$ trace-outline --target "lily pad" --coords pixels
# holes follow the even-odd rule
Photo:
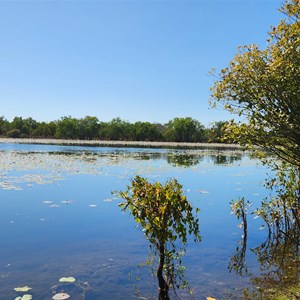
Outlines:
[[[70,296],[69,294],[65,293],[59,293],[55,294],[52,298],[54,300],[64,300],[69,298]]]
[[[26,292],[32,289],[33,288],[27,287],[29,286],[26,286],[22,287],[18,287],[13,289],[17,292]]]
[[[59,279],[59,282],[64,282],[71,283],[76,281],[77,280],[73,277],[63,277]]]
[[[15,300],[31,300],[32,299],[32,295],[28,294],[23,295],[22,297],[20,296],[15,298]]]

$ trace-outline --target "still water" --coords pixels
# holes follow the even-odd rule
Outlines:
[[[148,257],[148,244],[130,216],[122,213],[118,205],[121,200],[116,198],[112,191],[124,190],[135,175],[147,177],[151,181],[165,182],[168,178],[176,178],[182,184],[188,199],[194,206],[201,209],[199,214],[202,243],[194,244],[192,240],[188,243],[186,255],[183,259],[183,263],[187,268],[186,277],[193,292],[192,299],[205,299],[210,296],[219,299],[233,298],[241,289],[251,286],[250,275],[241,277],[227,270],[230,258],[234,253],[242,234],[235,216],[230,213],[229,201],[243,197],[257,205],[268,193],[263,186],[268,170],[256,160],[250,158],[249,154],[231,150],[184,150],[121,148],[99,148],[60,146],[0,144],[0,242],[0,300],[14,299],[22,294],[14,291],[15,287],[28,286],[32,288],[29,292],[35,299],[50,299],[56,292],[68,292],[72,299],[154,299],[157,295],[157,286],[151,272],[146,267],[138,268]],[[267,233],[260,229],[262,222],[249,216],[249,248],[258,246],[266,237]],[[247,255],[247,264],[253,274],[259,275],[259,265],[250,251]],[[76,282],[72,284],[59,283],[60,277],[76,277]],[[186,292],[179,291],[179,296],[183,299],[190,299]]]

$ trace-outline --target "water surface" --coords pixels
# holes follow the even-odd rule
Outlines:
[[[199,245],[188,242],[188,251],[182,262],[188,267],[186,275],[192,289],[194,299],[205,299],[209,296],[221,299],[238,289],[250,286],[249,277],[241,277],[228,272],[228,264],[242,233],[234,216],[230,214],[229,201],[244,196],[256,205],[268,193],[263,187],[263,182],[266,177],[267,169],[251,158],[247,153],[231,150],[183,150],[95,147],[0,144],[0,238],[1,242],[0,259],[0,300],[13,299],[19,295],[14,291],[15,287],[30,286],[33,299],[50,299],[55,292],[64,291],[71,293],[71,299],[128,299],[155,298],[157,293],[156,283],[145,267],[141,269],[136,267],[147,259],[148,245],[141,232],[135,228],[135,223],[129,215],[122,214],[118,206],[119,200],[111,192],[117,190],[124,190],[135,175],[145,176],[151,181],[165,181],[171,178],[177,178],[182,185],[188,198],[194,206],[200,208],[200,228],[203,239]],[[251,218],[249,247],[255,247],[266,237],[266,231],[259,231],[261,220]],[[248,252],[248,264],[252,274],[259,274],[259,267],[253,255]],[[64,276],[72,276],[76,278],[76,284],[62,284],[57,280]],[[179,292],[180,297],[187,299],[187,294]]]

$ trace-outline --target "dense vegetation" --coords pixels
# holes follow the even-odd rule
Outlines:
[[[96,116],[89,116],[79,119],[74,118],[70,116],[65,116],[58,120],[49,122],[38,122],[31,118],[16,117],[10,122],[4,117],[0,117],[0,136],[14,138],[46,138],[91,140],[95,139],[106,140],[133,141],[157,141],[180,142],[222,142],[223,128],[226,122],[214,122],[210,128],[206,128],[198,121],[189,117],[183,118],[175,118],[166,124],[162,124],[145,122],[140,122],[130,123],[119,118],[115,118],[108,122],[100,122]]]
[[[256,145],[264,148],[271,152],[281,160],[295,166],[300,167],[300,82],[300,1],[296,0],[286,1],[281,10],[285,17],[280,23],[269,32],[268,45],[266,49],[261,49],[255,44],[240,47],[238,52],[226,68],[221,70],[213,87],[211,102],[213,106],[220,104],[225,109],[232,113],[244,117],[242,122],[235,123],[233,120],[228,128],[228,133],[241,144],[248,146]]]
[[[287,0],[280,10],[284,13],[285,18],[269,32],[268,45],[266,49],[260,49],[256,44],[242,47],[227,67],[221,70],[212,90],[212,105],[220,104],[231,113],[246,117],[247,122],[237,122],[231,121],[226,128],[226,134],[237,142],[250,148],[257,146],[265,149],[274,154],[275,160],[271,160],[267,157],[263,160],[272,166],[277,173],[277,177],[267,183],[268,187],[276,191],[278,196],[264,202],[260,213],[269,224],[277,223],[278,230],[284,232],[292,227],[297,226],[296,236],[300,235],[300,118],[300,18],[300,0]],[[271,215],[267,209],[275,212]]]
[[[266,186],[273,191],[272,195],[262,200],[261,206],[252,212],[263,219],[268,230],[267,240],[258,247],[249,249],[257,256],[263,276],[251,278],[254,285],[260,288],[257,295],[249,295],[245,292],[245,299],[299,299],[300,247],[300,117],[300,0],[286,0],[280,9],[284,17],[277,26],[272,28],[269,34],[268,43],[266,49],[261,49],[256,45],[251,45],[240,47],[238,52],[225,68],[221,69],[212,90],[211,104],[215,106],[219,105],[232,113],[244,117],[242,122],[230,121],[224,130],[226,136],[251,149],[256,145],[273,153],[273,159],[258,152],[264,163],[268,164],[273,168],[275,176],[266,182]],[[247,249],[247,205],[243,198],[233,202],[233,211],[242,222],[244,231],[243,238],[231,260],[230,268],[240,274],[248,272],[245,260]]]

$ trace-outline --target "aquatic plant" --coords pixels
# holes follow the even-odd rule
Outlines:
[[[194,236],[194,241],[198,242],[201,240],[199,228],[199,221],[193,214],[193,208],[186,198],[183,194],[182,185],[175,179],[168,181],[163,186],[160,182],[150,183],[144,177],[136,176],[131,182],[126,191],[118,193],[125,201],[119,204],[124,212],[128,209],[150,243],[150,248],[152,254],[156,257],[158,257],[157,274],[159,289],[159,299],[169,299],[168,292],[171,286],[176,293],[175,288],[183,288],[187,286],[187,282],[184,278],[184,269],[181,258],[186,250],[187,238],[188,234]],[[200,211],[196,208],[196,212]]]

